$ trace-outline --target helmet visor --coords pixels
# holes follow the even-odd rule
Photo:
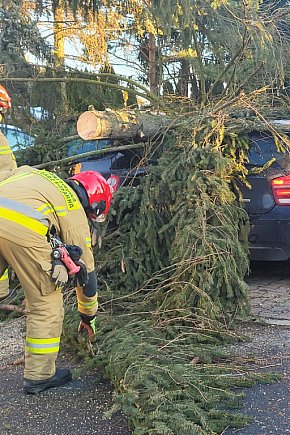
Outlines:
[[[106,214],[104,213],[106,209],[106,202],[102,200],[100,201],[92,203],[88,210],[88,214],[91,220],[98,222],[101,222],[105,220],[106,216]]]
[[[89,217],[91,221],[101,223],[99,222],[104,222],[106,220],[107,214],[102,213],[101,215],[97,216],[93,214],[89,214]]]

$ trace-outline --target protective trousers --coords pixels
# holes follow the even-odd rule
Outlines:
[[[25,363],[24,378],[34,380],[43,380],[55,375],[55,362],[58,354],[64,314],[62,295],[60,290],[56,288],[50,278],[51,262],[51,248],[45,237],[43,237],[43,243],[35,247],[23,247],[10,241],[0,237],[0,275],[5,271],[8,263],[14,269],[24,291],[26,302],[25,310],[27,315],[26,330]]]

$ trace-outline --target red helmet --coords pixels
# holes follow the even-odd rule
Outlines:
[[[5,88],[1,85],[0,86],[0,111],[1,111],[12,108],[11,107],[11,99],[8,93]]]
[[[88,198],[89,202],[89,206],[87,212],[90,218],[94,220],[103,220],[108,213],[112,198],[112,191],[110,188],[110,186],[106,180],[99,172],[93,171],[84,171],[73,176],[68,179],[71,180],[75,180],[83,186],[86,191]]]

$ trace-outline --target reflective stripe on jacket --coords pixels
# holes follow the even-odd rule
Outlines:
[[[5,281],[9,279],[8,270],[9,269],[6,269],[3,274],[0,278],[0,281]]]
[[[14,170],[11,176],[0,183],[0,236],[24,247],[41,247],[44,243],[43,238],[47,232],[47,228],[54,226],[63,243],[79,245],[83,249],[82,259],[86,265],[89,273],[95,269],[93,253],[90,244],[90,230],[85,212],[77,196],[71,187],[54,173],[25,166]],[[8,204],[7,200],[14,201]]]
[[[0,217],[4,219],[25,227],[41,235],[46,236],[48,229],[48,222],[44,215],[29,206],[15,201],[7,198],[0,197]]]

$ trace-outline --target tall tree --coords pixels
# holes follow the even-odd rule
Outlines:
[[[182,91],[184,95],[185,83],[185,64],[187,64],[186,78],[188,86],[193,83],[198,85],[198,92],[194,89],[195,94],[200,94],[201,100],[205,102],[212,98],[231,92],[238,92],[241,87],[247,90],[253,89],[258,85],[270,85],[279,88],[284,87],[284,81],[287,70],[287,56],[285,52],[289,53],[289,44],[286,44],[287,34],[285,30],[289,24],[289,8],[286,1],[278,1],[271,4],[267,1],[250,0],[246,2],[237,2],[233,0],[215,0],[211,2],[204,0],[185,0],[169,1],[161,0],[143,1],[139,0],[131,1],[84,1],[80,4],[86,13],[113,5],[125,16],[129,14],[133,16],[131,31],[138,35],[147,33],[158,35],[163,66],[158,85],[160,87],[165,79],[164,74],[164,66],[172,81],[176,86],[181,76],[183,80]],[[149,62],[149,55],[147,64],[148,78],[152,81],[152,66]],[[75,8],[76,2],[66,0],[67,7]]]

